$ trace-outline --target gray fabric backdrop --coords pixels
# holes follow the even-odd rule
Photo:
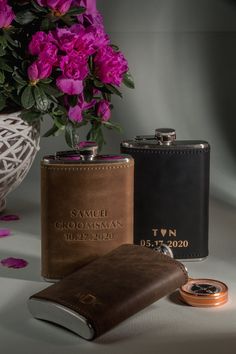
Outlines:
[[[97,0],[98,5],[105,18],[105,23],[114,43],[118,44],[128,58],[136,83],[136,91],[124,89],[124,100],[115,99],[114,119],[122,124],[125,132],[124,137],[132,137],[138,134],[152,134],[156,127],[171,127],[176,128],[179,139],[206,139],[212,144],[211,187],[212,193],[230,203],[236,204],[236,142],[235,138],[236,120],[236,1],[232,0],[149,0],[145,1],[137,0]],[[27,179],[36,184],[35,192],[39,193],[39,160],[43,154],[66,148],[62,137],[58,138],[42,139],[41,150]],[[115,134],[109,134],[108,139],[107,151],[118,151],[121,137]],[[45,122],[42,128],[42,132],[47,128],[49,122]]]

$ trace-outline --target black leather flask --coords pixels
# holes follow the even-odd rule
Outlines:
[[[131,155],[135,161],[135,184],[134,207],[134,240],[135,244],[153,248],[166,244],[172,249],[175,259],[205,259],[208,255],[209,183],[210,157],[210,145],[205,141],[176,141],[176,132],[172,129],[157,129],[154,136],[138,136],[133,140],[128,140],[121,143],[121,151]]]

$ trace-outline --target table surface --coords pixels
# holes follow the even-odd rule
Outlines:
[[[88,342],[65,330],[50,324],[33,319],[27,310],[26,301],[29,296],[47,286],[40,276],[40,219],[39,186],[34,184],[23,183],[21,187],[9,196],[6,213],[16,213],[20,215],[19,221],[5,223],[1,222],[1,227],[11,228],[12,236],[1,240],[0,259],[7,257],[25,258],[29,263],[27,268],[17,270],[0,267],[0,354],[7,354],[43,354],[72,354],[76,353],[85,354],[92,352],[96,354],[147,353],[183,353],[200,354],[209,353],[220,354],[235,353],[236,349],[236,246],[236,209],[215,200],[211,200],[210,207],[210,256],[204,262],[186,262],[191,277],[215,278],[228,284],[230,292],[230,301],[222,307],[205,309],[199,308],[194,308],[181,304],[175,294],[159,301],[145,309],[93,342]]]

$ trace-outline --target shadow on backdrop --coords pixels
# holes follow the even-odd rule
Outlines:
[[[236,162],[236,33],[230,32],[223,32],[212,35],[211,45],[206,47],[206,60],[208,61],[209,87],[212,93],[212,98],[215,105],[215,119],[220,129],[222,135],[222,139],[228,147],[229,150],[232,154]],[[236,0],[235,2],[235,18],[236,16]],[[218,144],[222,144],[220,140]]]

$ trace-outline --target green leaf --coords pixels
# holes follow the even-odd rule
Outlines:
[[[0,111],[3,110],[6,106],[6,97],[1,94],[0,95]]]
[[[29,123],[33,123],[34,122],[39,121],[42,116],[42,113],[40,112],[36,112],[29,110],[23,110],[20,115],[21,118],[25,121]]]
[[[11,38],[10,34],[7,32],[10,32],[6,29],[5,28],[4,33],[5,37],[7,42],[8,42],[14,47],[18,47],[20,46],[18,41]]]
[[[77,105],[78,100],[78,96],[76,95],[71,95],[73,96],[68,96],[68,101],[69,105],[73,107]]]
[[[37,19],[37,17],[34,13],[29,10],[23,10],[25,11],[21,11],[16,14],[16,16],[15,21],[20,24],[23,25],[29,24],[30,23],[36,19]]]
[[[6,71],[9,72],[13,72],[13,69],[4,61],[6,60],[0,59],[0,70]]]
[[[117,123],[111,122],[113,121],[109,121],[107,122],[103,122],[103,124],[106,128],[111,129],[113,129],[119,132],[120,133],[124,132],[123,131],[122,127]]]
[[[0,71],[0,84],[3,84],[5,80],[5,75],[3,71]]]
[[[25,109],[29,109],[33,107],[35,103],[35,100],[33,94],[33,87],[31,86],[27,86],[24,90],[21,97],[21,101],[22,105]]]
[[[94,115],[88,111],[86,112],[87,111],[83,111],[83,118],[88,121],[95,121],[101,123],[101,118],[98,117]]]
[[[65,136],[66,142],[70,148],[74,148],[75,143],[74,138],[74,130],[75,128],[73,124],[74,123],[68,122],[66,126],[65,132]]]
[[[17,51],[11,49],[11,53],[13,57],[19,60],[21,60],[23,59],[19,56]]]
[[[5,35],[5,31],[3,29],[3,35],[0,36],[0,57],[1,57],[7,54],[7,51],[6,50],[8,46],[7,40]]]
[[[7,47],[7,43],[6,39],[4,35],[1,35],[0,38],[0,46],[3,46],[1,47],[6,48]]]
[[[86,10],[86,8],[82,7],[80,7],[76,6],[78,7],[73,7],[66,13],[69,15],[76,15],[83,14]]]
[[[37,109],[43,112],[46,112],[48,108],[50,103],[45,93],[40,86],[35,86],[34,89],[34,95],[36,103]]]
[[[12,75],[12,76],[15,81],[23,86],[27,84],[27,82],[16,72],[18,71],[14,71]]]
[[[66,113],[68,113],[66,108],[63,106],[57,104],[57,105],[54,106],[53,111],[53,115],[60,116],[64,116],[68,114]]]
[[[93,56],[90,56],[89,59],[88,64],[89,62],[89,68],[91,73],[95,72],[94,71],[94,65]]]
[[[43,90],[44,92],[50,96],[56,97],[60,97],[64,95],[63,93],[56,88],[50,85],[47,85],[40,82],[41,83],[37,86],[40,86]]]
[[[50,78],[46,78],[39,81],[44,84],[48,84],[52,82],[53,80]]]
[[[111,93],[107,93],[103,92],[102,95],[104,99],[110,102],[111,102],[111,96],[112,94]]]
[[[10,93],[9,96],[9,97],[17,106],[21,106],[21,104],[20,97],[17,96]]]
[[[93,81],[91,80],[87,80],[85,85],[84,92],[84,97],[86,102],[88,102],[88,103],[92,101],[93,97]]]
[[[105,140],[103,135],[102,126],[101,124],[93,124],[92,127],[87,135],[87,139],[91,141],[95,141],[98,145],[99,149],[100,152],[102,148],[105,143]]]
[[[26,72],[28,68],[32,62],[29,60],[22,60],[21,65],[21,69],[22,67],[23,72]]]
[[[2,57],[6,55],[6,50],[0,43],[0,57]]]
[[[9,82],[6,82],[4,86],[5,95],[6,93],[10,93],[15,90],[15,87],[11,86]]]
[[[47,13],[48,12],[45,8],[38,5],[35,1],[31,0],[31,2],[33,6],[37,11]]]
[[[100,88],[104,86],[104,85],[100,80],[96,79],[95,78],[94,83],[95,87]]]
[[[51,29],[51,25],[50,21],[48,17],[46,17],[42,20],[41,25],[41,27],[40,27],[42,31],[47,31]]]
[[[64,130],[65,128],[65,126],[67,122],[66,122],[61,119],[59,118],[61,117],[55,117],[54,119],[54,123],[57,128],[61,130]]]
[[[121,51],[120,50],[118,46],[113,44],[109,45],[117,52]]]
[[[20,85],[20,83],[17,87],[17,95],[19,95],[21,91],[25,86],[26,85]]]
[[[70,16],[67,14],[59,18],[68,26],[70,26],[74,24],[75,22],[74,18]]]
[[[123,80],[123,82],[128,88],[135,89],[135,87],[134,80],[132,76],[129,72],[125,74]]]
[[[105,87],[106,87],[109,92],[110,90],[110,92],[115,94],[122,98],[123,96],[121,92],[114,86],[109,84],[106,84]]]
[[[56,132],[57,133],[59,129],[55,124],[42,136],[45,137],[55,136]]]

